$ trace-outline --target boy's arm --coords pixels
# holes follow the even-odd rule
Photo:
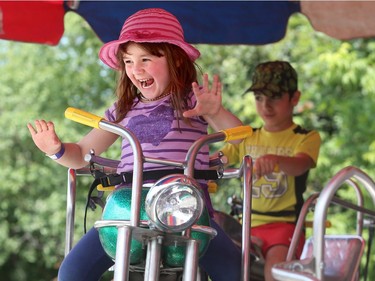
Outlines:
[[[316,131],[311,131],[305,138],[298,147],[295,148],[295,154],[292,156],[286,156],[267,154],[260,157],[256,159],[254,166],[257,177],[259,177],[273,172],[277,169],[283,171],[286,175],[291,176],[297,176],[301,175],[310,169],[316,166],[318,158],[321,142],[320,134]]]
[[[259,178],[264,175],[270,174],[276,170],[283,171],[286,175],[291,176],[297,176],[301,175],[307,171],[315,166],[316,164],[312,158],[308,155],[304,153],[299,153],[292,157],[284,156],[269,154],[264,155],[256,159],[254,166],[256,176]]]

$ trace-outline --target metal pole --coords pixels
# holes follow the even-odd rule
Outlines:
[[[158,236],[156,237],[152,237],[148,242],[147,255],[145,272],[144,281],[155,280],[153,281],[158,281],[159,279],[160,270],[161,250],[162,245],[163,241],[163,237],[162,236]]]
[[[69,253],[72,248],[73,244],[74,234],[74,229],[75,211],[76,189],[76,171],[72,168],[68,169],[68,174],[67,197],[66,220],[65,248],[65,256]]]
[[[243,207],[242,237],[242,281],[246,281],[250,280],[250,266],[251,257],[250,253],[251,247],[251,216],[252,194],[252,158],[248,155],[243,158],[242,171],[243,169],[243,182],[244,186],[243,190],[244,194]]]
[[[198,267],[199,243],[197,240],[193,239],[189,239],[187,242],[185,258],[184,269],[183,277],[183,281],[196,281],[198,271]]]
[[[129,251],[131,244],[132,231],[132,227],[126,226],[127,225],[118,226],[117,242],[116,247],[115,268],[114,281],[128,281],[129,273],[130,251]]]

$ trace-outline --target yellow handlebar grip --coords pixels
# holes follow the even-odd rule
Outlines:
[[[248,126],[238,126],[240,127],[236,127],[223,130],[222,131],[226,136],[225,140],[223,140],[227,142],[229,141],[243,139],[247,137],[252,135],[253,132],[252,127]]]
[[[280,171],[280,169],[279,164],[276,164],[274,168],[274,172],[279,173]]]
[[[97,190],[100,191],[113,191],[115,188],[115,186],[113,186],[103,187],[102,184],[98,184],[100,185],[97,185]]]
[[[99,128],[99,122],[104,118],[95,115],[76,108],[70,107],[68,108],[67,108],[65,112],[65,116],[66,118],[85,125],[95,128]]]
[[[210,181],[208,183],[208,192],[211,193],[216,193],[218,189],[218,186],[216,182]]]

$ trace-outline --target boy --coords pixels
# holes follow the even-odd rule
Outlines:
[[[285,261],[299,212],[303,204],[303,193],[306,189],[306,182],[309,170],[316,166],[321,140],[318,132],[306,130],[293,122],[293,109],[298,103],[301,94],[297,85],[297,73],[288,62],[280,61],[272,61],[259,64],[256,68],[249,91],[254,92],[257,112],[262,119],[264,124],[261,128],[255,129],[253,135],[249,137],[239,144],[228,144],[221,150],[229,158],[229,165],[240,163],[245,155],[250,155],[254,161],[254,174],[253,187],[251,235],[263,239],[262,251],[265,258],[265,281],[273,280],[270,270],[274,264]],[[305,238],[302,237],[297,250],[297,256],[301,253]]]

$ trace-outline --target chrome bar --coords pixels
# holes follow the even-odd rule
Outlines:
[[[117,236],[116,253],[114,271],[114,281],[129,281],[129,270],[130,256],[128,253],[129,248],[130,250],[131,245],[132,231],[132,227],[124,226],[119,226]]]
[[[76,190],[76,171],[73,169],[68,169],[68,177],[67,194],[67,198],[66,221],[65,244],[65,257],[69,253],[72,248],[73,244],[74,236],[74,230],[75,212]]]
[[[359,209],[357,209],[355,205],[347,205],[348,207],[358,211],[357,214],[357,225],[356,230],[358,235],[362,236],[363,228],[363,222],[364,214],[360,209],[365,209],[363,208],[364,200],[363,195],[358,184],[359,183],[357,183],[351,179],[348,179],[346,182],[352,187],[353,187],[356,193],[357,199],[357,204]],[[375,216],[375,212],[373,212],[374,215],[372,216]]]
[[[183,278],[183,281],[196,281],[198,272],[198,259],[199,247],[199,243],[196,239],[191,239],[187,241],[185,259]]]
[[[252,171],[253,169],[251,156],[247,155],[243,158],[243,162],[241,166],[241,170],[243,171],[243,190],[244,194],[243,209],[242,235],[242,263],[241,272],[242,270],[241,280],[244,281],[250,280],[250,267],[251,257],[250,253],[251,245],[251,216],[252,194]]]
[[[324,224],[326,220],[327,214],[327,207],[332,200],[334,195],[338,189],[344,182],[353,178],[358,180],[363,185],[372,198],[374,206],[375,204],[375,184],[373,180],[366,174],[358,168],[352,166],[348,166],[337,173],[329,182],[320,194],[319,199],[315,207],[313,231],[314,235],[313,240],[314,245],[313,252],[315,259],[316,276],[318,280],[324,280],[324,241],[325,229]]]
[[[185,175],[189,176],[193,178],[194,178],[194,170],[196,157],[200,149],[205,145],[210,143],[217,142],[225,140],[226,135],[222,132],[218,132],[206,136],[206,137],[199,139],[193,143],[193,144],[188,151],[186,156],[185,159],[186,168],[185,169]]]
[[[67,174],[68,178],[67,183],[67,199],[66,218],[66,222],[65,245],[65,257],[69,253],[72,248],[74,241],[74,234],[75,212],[76,196],[77,180],[77,176],[86,175],[90,175],[90,170],[86,167],[80,169],[73,169],[69,168]]]
[[[148,243],[147,252],[147,257],[146,261],[147,261],[145,274],[144,279],[144,281],[153,280],[158,281],[159,279],[160,269],[161,255],[161,251],[163,240],[163,236],[156,236],[158,237],[153,237],[149,239]]]
[[[132,148],[133,154],[133,177],[132,188],[131,211],[131,225],[135,227],[139,225],[140,215],[141,197],[143,178],[143,167],[144,159],[141,146],[138,140],[134,134],[130,131],[122,127],[116,125],[106,120],[99,121],[99,127],[105,130],[116,134],[128,140],[128,141]]]
[[[286,262],[289,262],[295,259],[296,250],[302,233],[307,215],[308,212],[311,207],[315,205],[315,200],[319,197],[319,193],[318,192],[311,195],[307,199],[304,203],[301,209],[295,228],[295,230],[293,234],[291,242],[286,259]]]

